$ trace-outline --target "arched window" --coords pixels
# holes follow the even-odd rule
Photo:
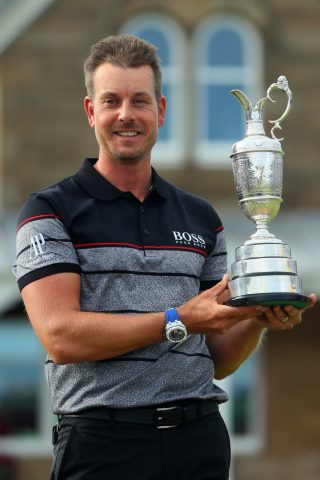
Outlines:
[[[230,90],[237,88],[244,91],[251,101],[255,103],[260,97],[262,89],[262,50],[260,37],[252,25],[241,17],[230,15],[218,15],[204,20],[196,29],[193,38],[194,78],[194,94],[195,102],[194,109],[195,131],[194,152],[195,162],[199,165],[213,168],[226,167],[230,161],[229,157],[232,144],[242,138],[244,134],[244,116],[240,105],[230,94]]]
[[[183,79],[185,72],[185,38],[182,30],[179,25],[167,16],[158,14],[141,14],[131,19],[122,26],[120,33],[134,34],[153,43],[158,49],[163,75],[163,94],[167,99],[167,106],[165,124],[159,131],[158,141],[153,151],[153,163],[157,164],[159,161],[159,166],[168,168],[181,166],[185,158],[185,144],[184,140],[185,130],[185,116],[184,112],[185,106],[184,97],[185,93]]]

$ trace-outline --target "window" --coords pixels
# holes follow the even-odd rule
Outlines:
[[[242,138],[245,132],[245,121],[241,106],[230,94],[231,90],[236,88],[244,91],[254,104],[262,95],[262,47],[260,37],[254,27],[242,17],[231,15],[218,15],[208,18],[197,26],[190,40],[190,46],[186,36],[179,25],[167,16],[158,14],[145,14],[134,17],[123,26],[120,33],[131,33],[150,41],[157,46],[162,63],[163,75],[163,92],[168,101],[166,121],[159,134],[159,140],[155,148],[153,158],[162,167],[178,167],[184,164],[187,154],[191,154],[194,163],[201,167],[218,168],[230,168],[231,162],[229,158],[232,144]],[[193,74],[187,73],[187,65],[191,66]],[[188,52],[192,52],[192,58],[187,58]]]
[[[184,99],[185,95],[184,79],[185,69],[185,53],[186,43],[182,29],[173,20],[166,16],[158,14],[148,14],[137,16],[126,23],[122,28],[120,33],[133,34],[138,36],[156,45],[161,62],[163,77],[163,93],[167,100],[167,106],[165,124],[159,131],[158,141],[153,151],[153,160],[155,165],[159,164],[163,168],[178,167],[182,165],[185,159],[185,147],[184,137],[186,129],[185,124],[185,103]]]
[[[30,324],[23,318],[11,318],[6,321],[1,318],[0,327],[0,454],[6,454],[23,456],[47,454],[51,454],[51,430],[54,420],[50,415],[50,403],[48,389],[45,381],[44,368],[45,354]]]
[[[217,383],[228,392],[230,399],[226,404],[221,405],[220,410],[228,426],[231,436],[232,449],[234,453],[240,454],[254,453],[260,451],[264,444],[264,400],[263,381],[261,380],[263,367],[263,353],[260,348],[252,356],[247,359],[235,373],[223,380],[215,383]]]
[[[195,106],[194,110],[195,130],[195,162],[200,166],[215,168],[224,168],[232,163],[229,158],[232,145],[243,137],[245,132],[245,121],[241,106],[230,94],[231,90],[236,88],[244,91],[249,98],[254,103],[260,98],[262,77],[262,50],[259,36],[251,24],[241,18],[242,17],[226,16],[217,16],[207,19],[198,26],[193,37],[194,55],[194,88]]]

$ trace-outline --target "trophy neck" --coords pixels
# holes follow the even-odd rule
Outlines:
[[[254,119],[252,120],[247,120],[246,123],[246,137],[252,136],[254,135],[265,136],[264,126],[263,124],[263,120],[259,119]]]
[[[268,227],[268,223],[269,223],[267,219],[260,219],[255,221],[256,227],[256,232],[252,235],[251,235],[250,239],[245,242],[245,246],[246,245],[261,243],[282,243],[281,240],[276,239],[275,235],[269,232]]]

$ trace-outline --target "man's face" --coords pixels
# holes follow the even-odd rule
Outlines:
[[[143,160],[150,160],[151,150],[156,141],[158,129],[164,124],[165,102],[164,96],[158,102],[155,96],[153,70],[147,65],[135,68],[124,68],[107,63],[103,63],[97,68],[94,78],[94,99],[86,97],[84,103],[90,126],[95,129],[96,138],[100,147],[100,153],[108,159],[122,163],[137,163]]]

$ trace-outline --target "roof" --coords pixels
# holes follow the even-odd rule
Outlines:
[[[0,0],[0,55],[29,25],[55,0]]]

